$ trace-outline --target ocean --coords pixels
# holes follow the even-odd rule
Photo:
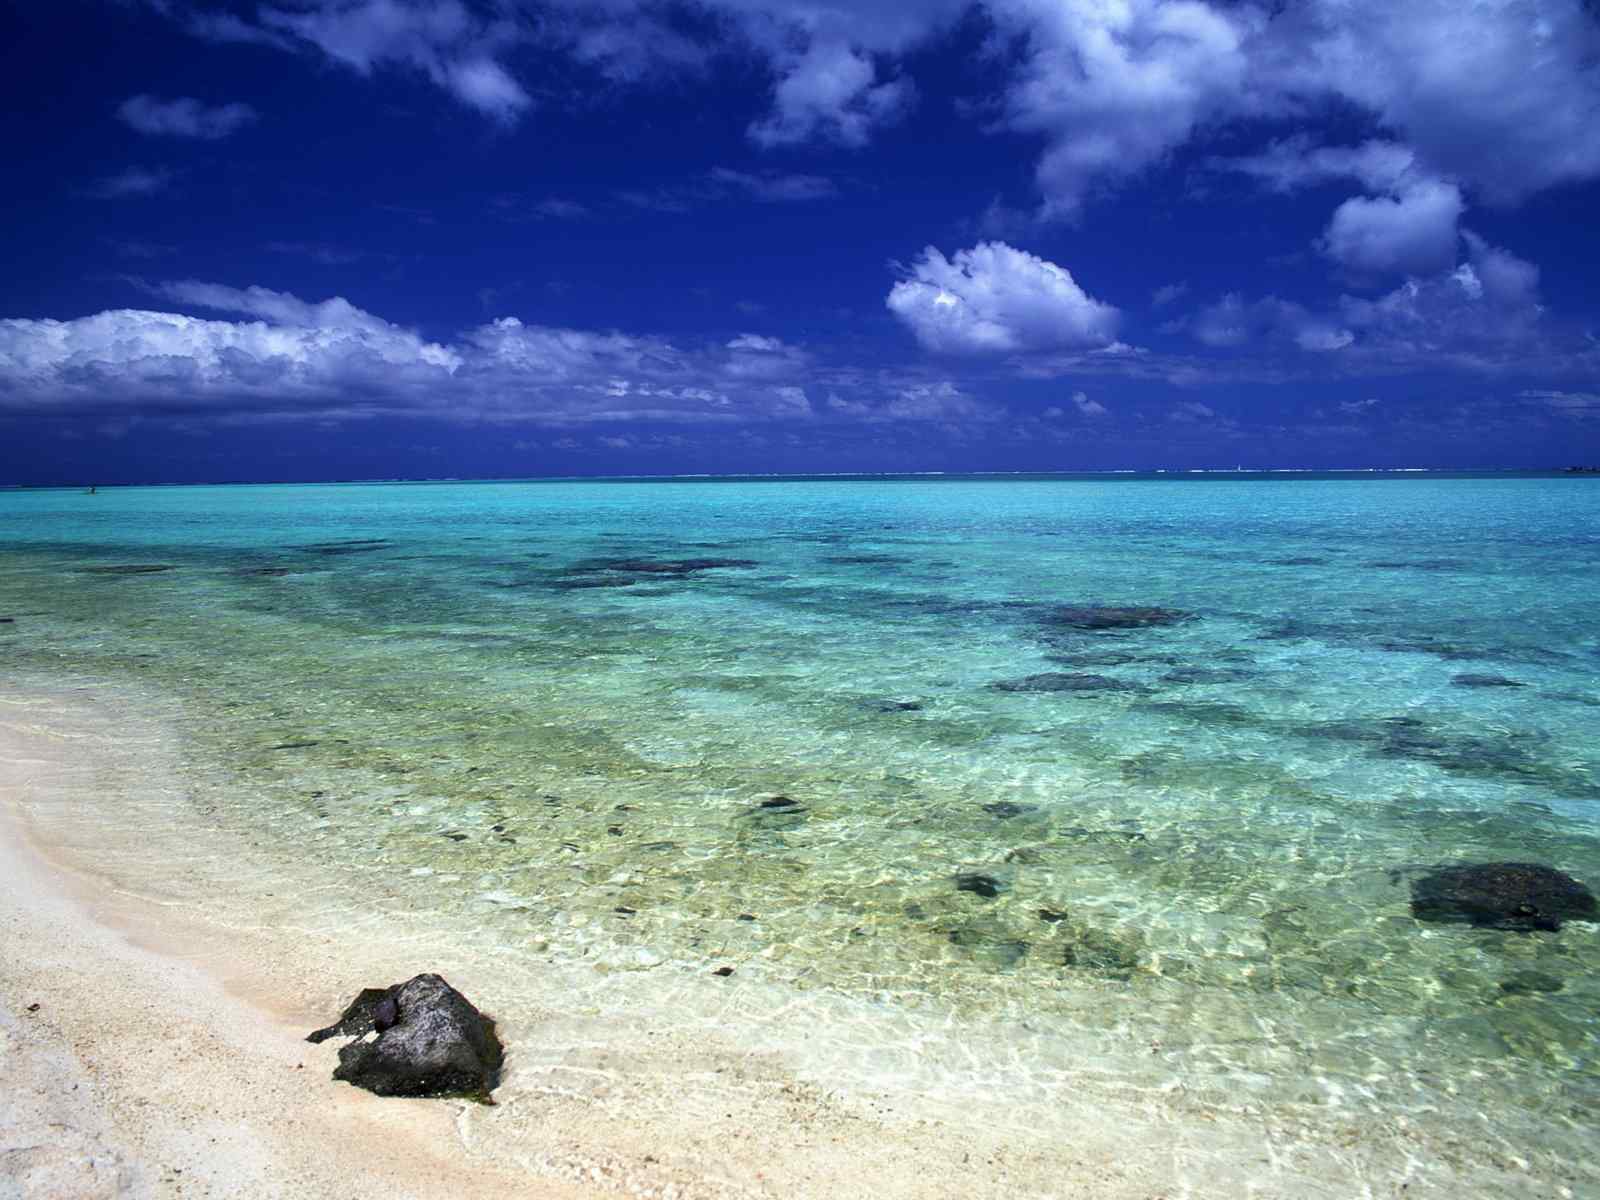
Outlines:
[[[308,879],[404,898],[398,918],[458,925],[506,960],[554,964],[582,1004],[670,997],[689,1020],[711,972],[766,999],[742,1012],[772,1042],[814,1042],[839,1079],[1049,1108],[1086,1083],[1138,1103],[1205,1104],[1307,1123],[1415,1120],[1506,1155],[1591,1155],[1600,1083],[1600,928],[1582,921],[1535,933],[1424,923],[1411,914],[1411,884],[1441,863],[1546,863],[1600,889],[1600,484],[1578,476],[1344,475],[929,477],[244,486],[0,492],[0,666],[11,679],[103,681],[170,697],[183,713],[187,818],[246,831]]]

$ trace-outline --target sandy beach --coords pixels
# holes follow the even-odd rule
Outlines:
[[[959,1098],[824,1086],[810,1064],[743,1027],[732,1004],[721,1036],[583,1002],[566,1011],[544,999],[501,1024],[511,1054],[497,1105],[381,1099],[330,1080],[334,1044],[307,1046],[304,1033],[332,1018],[358,988],[436,969],[494,1014],[514,976],[435,930],[398,919],[395,896],[371,897],[384,919],[338,933],[324,926],[326,910],[281,863],[193,810],[181,828],[170,819],[186,805],[158,704],[96,686],[0,693],[0,910],[0,1009],[5,1049],[0,1105],[0,1197],[411,1196],[1078,1196],[1089,1197],[1443,1195],[1578,1195],[1541,1165],[1487,1155],[1406,1126],[1316,1133],[1158,1097],[1138,1107],[1063,1092],[1055,1126],[998,1093]]]

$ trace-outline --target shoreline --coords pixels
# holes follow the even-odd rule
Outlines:
[[[1565,1197],[1578,1194],[1542,1169],[1464,1154],[1474,1132],[1458,1129],[1453,1164],[1420,1129],[1354,1131],[1345,1145],[1223,1111],[1183,1110],[1154,1095],[1140,1108],[1117,1108],[1063,1082],[1059,1128],[1036,1129],[999,1094],[972,1095],[966,1110],[910,1103],[904,1093],[828,1087],[746,1015],[771,995],[728,1000],[723,1031],[624,1007],[639,990],[618,985],[620,1010],[563,1007],[548,994],[522,1004],[502,1029],[511,1057],[495,1109],[455,1102],[381,1099],[329,1079],[334,1051],[302,1042],[357,990],[436,969],[498,1020],[512,982],[542,968],[487,957],[480,946],[404,920],[403,896],[373,896],[368,921],[333,928],[307,880],[193,809],[174,769],[181,750],[150,698],[100,687],[0,691],[0,1015],[12,1100],[0,1100],[1,1160],[23,1196],[678,1196],[1071,1196],[1116,1198],[1461,1194]],[[794,1030],[796,1040],[827,1038],[826,1028]],[[555,968],[542,991],[560,992]]]
[[[30,1197],[264,1196],[433,1197],[515,1194],[551,1200],[582,1200],[598,1193],[556,1180],[527,1180],[468,1157],[455,1133],[452,1106],[421,1101],[387,1102],[329,1079],[327,1062],[302,1040],[310,1011],[299,996],[271,1004],[224,931],[199,926],[153,900],[96,877],[64,847],[41,835],[28,810],[78,789],[99,772],[71,756],[77,731],[49,727],[18,731],[7,705],[0,707],[0,919],[6,934],[0,960],[0,1036],[6,1048],[0,1115],[0,1195]]]

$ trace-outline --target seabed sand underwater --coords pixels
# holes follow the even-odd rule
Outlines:
[[[1600,492],[1583,478],[1373,478],[555,483],[125,490],[0,495],[0,641],[9,728],[81,760],[60,788],[21,787],[20,816],[37,845],[204,942],[218,972],[313,1029],[359,989],[438,969],[500,1021],[512,1056],[496,1108],[454,1108],[449,1152],[512,1179],[689,1195],[1580,1196],[1596,1189],[1600,931],[1588,922],[1537,935],[1418,923],[1409,912],[1410,881],[1440,862],[1534,860],[1600,884],[1596,762]],[[1173,617],[1110,623],[1072,609],[1162,609]],[[323,1088],[333,1053],[307,1047],[300,1061]]]

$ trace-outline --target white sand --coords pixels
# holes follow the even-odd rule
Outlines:
[[[1548,1163],[1532,1174],[1514,1160],[1471,1160],[1471,1130],[1455,1144],[1400,1126],[1320,1136],[1157,1100],[1138,1109],[1063,1090],[1060,1122],[1036,1127],[997,1093],[919,1107],[900,1092],[825,1087],[795,1059],[746,1035],[731,1004],[727,1028],[717,1035],[624,1012],[538,1004],[500,1027],[512,1057],[494,1109],[457,1102],[380,1099],[329,1079],[336,1043],[308,1046],[304,1032],[331,1021],[356,990],[436,968],[490,1013],[514,973],[440,932],[387,917],[340,937],[318,920],[317,888],[282,865],[256,870],[270,852],[204,820],[178,787],[174,745],[158,718],[104,688],[0,691],[0,1197],[571,1197],[593,1195],[708,1197],[1159,1197],[1575,1196]]]

